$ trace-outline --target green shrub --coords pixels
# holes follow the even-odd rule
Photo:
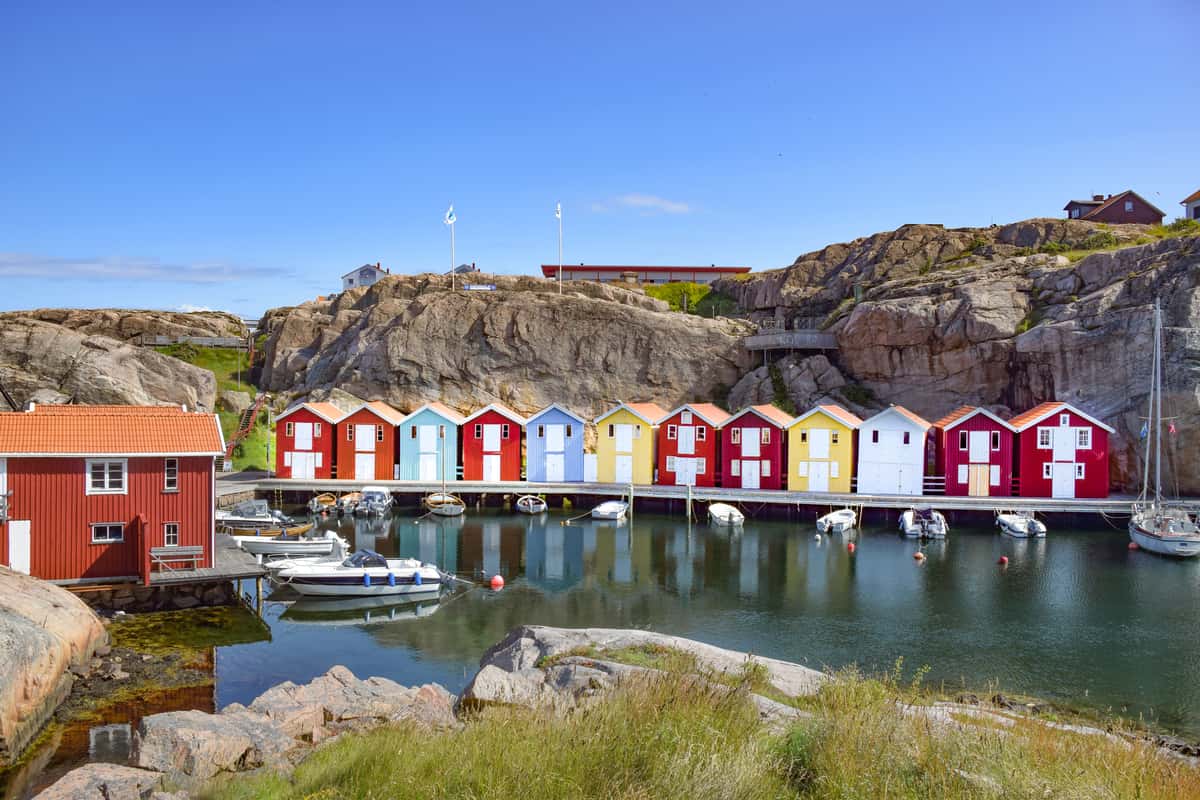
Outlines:
[[[712,290],[711,285],[688,282],[672,282],[664,284],[650,284],[643,286],[645,293],[650,297],[667,302],[672,311],[689,313],[701,316],[715,317],[735,313],[738,309],[738,305],[732,297]]]
[[[769,372],[772,383],[773,391],[773,404],[794,417],[798,413],[792,400],[789,395],[780,368],[775,364],[769,365]]]
[[[850,402],[863,406],[872,404],[877,399],[872,390],[860,384],[847,384],[841,388],[841,392],[844,398]]]

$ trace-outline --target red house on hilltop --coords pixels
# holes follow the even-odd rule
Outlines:
[[[780,489],[784,487],[786,464],[785,444],[786,430],[792,420],[792,416],[772,405],[757,405],[746,408],[721,423],[721,459],[722,463],[721,486],[732,488],[761,489]]]
[[[1009,421],[1016,432],[1016,465],[1019,478],[1019,495],[1027,497],[1084,498],[1102,498],[1108,496],[1109,480],[1109,436],[1113,429],[1070,405],[1060,402],[1045,402]]]
[[[215,529],[215,459],[224,453],[223,437],[215,414],[185,412],[177,407],[71,406],[33,406],[29,411],[0,413],[0,564],[42,579],[67,584],[149,581],[152,549],[159,559],[177,568],[212,567]]]
[[[945,475],[945,494],[955,496],[992,496],[1009,497],[1012,493],[1013,461],[1015,430],[1011,425],[985,409],[971,406],[963,406],[933,424],[936,447],[936,474]]]
[[[334,444],[336,423],[345,415],[338,407],[326,402],[299,404],[288,409],[276,419],[276,477],[302,479],[331,479],[336,450]]]
[[[1107,196],[1096,194],[1089,200],[1072,200],[1064,207],[1069,219],[1115,224],[1135,223],[1140,224],[1161,224],[1165,213],[1130,189],[1117,194]]]
[[[656,422],[658,439],[657,456],[658,484],[663,485],[688,485],[706,487],[715,487],[718,459],[719,426],[731,417],[728,412],[711,403],[697,403],[682,405]]]
[[[468,416],[462,424],[463,480],[504,481],[521,481],[522,433],[526,420],[515,412],[500,404],[493,403]]]
[[[404,416],[384,402],[372,401],[363,405],[341,417],[336,424],[336,472],[338,478],[363,482],[379,481],[396,479],[397,451],[396,427]],[[296,467],[294,455],[292,467]]]

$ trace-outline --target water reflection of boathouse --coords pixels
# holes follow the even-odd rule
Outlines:
[[[576,584],[582,579],[584,568],[584,537],[580,529],[556,524],[550,526],[539,523],[530,523],[525,534],[525,578],[531,584],[548,591],[562,591]]]

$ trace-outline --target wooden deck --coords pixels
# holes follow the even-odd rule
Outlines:
[[[230,536],[217,533],[214,554],[214,568],[159,570],[151,573],[150,586],[207,583],[212,583],[247,578],[256,578],[266,575],[267,571],[257,563],[254,556],[238,548],[236,543]]]

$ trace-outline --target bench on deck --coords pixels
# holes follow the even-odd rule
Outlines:
[[[171,564],[187,564],[187,569],[193,570],[197,569],[204,556],[204,550],[202,546],[164,546],[162,547],[152,547],[150,551],[151,565],[156,565],[168,571],[177,571]]]

